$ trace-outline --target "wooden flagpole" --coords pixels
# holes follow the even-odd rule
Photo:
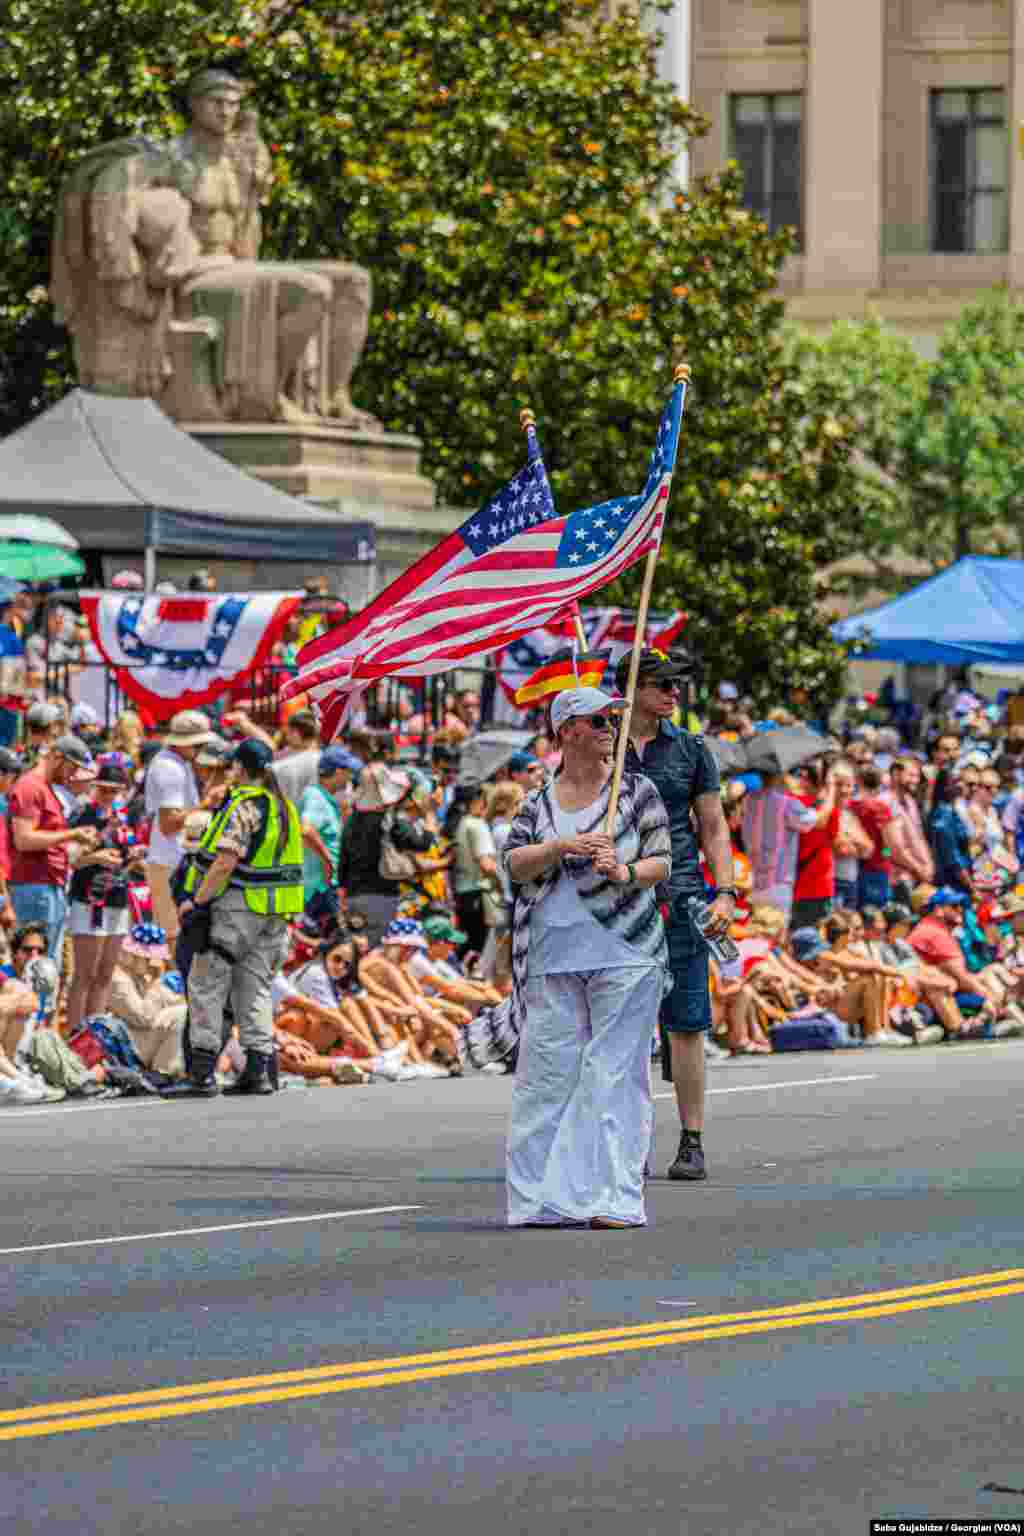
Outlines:
[[[626,692],[626,708],[621,714],[616,754],[605,825],[605,835],[613,838],[615,821],[629,739],[629,730],[638,677],[640,659],[646,636],[647,618],[654,575],[660,549],[660,545],[650,551],[646,559],[642,588],[638,608],[634,644],[632,649]],[[687,364],[680,364],[674,369],[673,383],[689,383],[691,372]]]

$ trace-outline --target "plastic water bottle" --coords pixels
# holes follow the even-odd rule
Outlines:
[[[710,920],[710,905],[696,896],[691,896],[688,901],[688,909],[694,925],[720,966],[723,979],[730,979],[737,973],[741,958],[738,947],[728,934],[711,937],[707,931]]]

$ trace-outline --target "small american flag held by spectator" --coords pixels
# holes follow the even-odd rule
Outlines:
[[[342,722],[348,697],[385,676],[419,677],[448,670],[472,655],[496,649],[524,633],[546,623],[569,604],[607,584],[661,543],[687,383],[678,381],[663,414],[644,489],[634,497],[619,497],[558,518],[535,434],[528,428],[528,464],[478,513],[440,543],[349,622],[308,644],[299,656],[299,674],[284,686],[284,699],[304,691],[320,711],[323,738],[329,741]]]

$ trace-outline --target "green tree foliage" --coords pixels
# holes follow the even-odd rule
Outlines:
[[[909,343],[873,320],[863,324],[839,323],[825,338],[789,337],[789,352],[810,387],[823,388],[832,399],[848,436],[856,442],[863,538],[860,552],[874,562],[883,584],[900,585],[891,563],[895,554],[913,555],[938,569],[965,553],[1024,555],[1024,308],[1001,290],[967,307],[943,335],[935,361],[925,362]]]
[[[200,64],[228,61],[252,86],[276,169],[264,226],[267,256],[335,255],[365,264],[374,274],[376,304],[356,397],[393,428],[422,436],[425,466],[449,505],[477,505],[522,462],[518,407],[535,409],[558,503],[563,511],[640,485],[674,362],[685,355],[695,375],[655,602],[686,607],[711,676],[745,680],[763,700],[799,683],[825,701],[838,693],[843,655],[829,642],[815,572],[856,542],[855,478],[847,435],[825,380],[806,388],[782,349],[775,277],[791,242],[743,212],[735,166],[684,198],[670,184],[675,154],[701,122],[657,80],[651,39],[628,10],[606,24],[598,0],[370,0],[346,13],[334,0],[244,5],[228,0],[57,0],[8,0],[7,50],[0,51],[0,142],[13,173],[0,234],[0,354],[9,359],[0,394],[2,426],[15,426],[68,387],[69,354],[46,303],[48,239],[58,181],[86,147],[137,127],[162,136],[181,128],[182,85]],[[617,595],[635,601],[637,581],[631,576]]]

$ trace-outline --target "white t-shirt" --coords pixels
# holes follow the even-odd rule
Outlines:
[[[551,891],[532,911],[528,967],[531,974],[582,973],[609,968],[649,965],[649,959],[619,936],[606,928],[591,914],[580,896],[576,881],[563,869]],[[561,810],[553,793],[551,799],[556,835],[561,838],[575,837],[593,818],[592,806],[575,812]]]
[[[283,795],[299,806],[304,792],[310,786],[318,783],[320,748],[315,748],[288,754],[273,761],[274,773]]]
[[[431,982],[440,979],[450,982],[464,982],[466,978],[445,960],[432,958],[423,950],[414,950],[408,962],[409,971],[430,990]]]
[[[160,831],[158,812],[162,807],[188,811],[196,807],[200,799],[192,766],[171,749],[163,749],[153,757],[146,774],[145,785],[145,808],[152,821],[147,861],[173,870],[182,859],[181,834],[169,836]]]

